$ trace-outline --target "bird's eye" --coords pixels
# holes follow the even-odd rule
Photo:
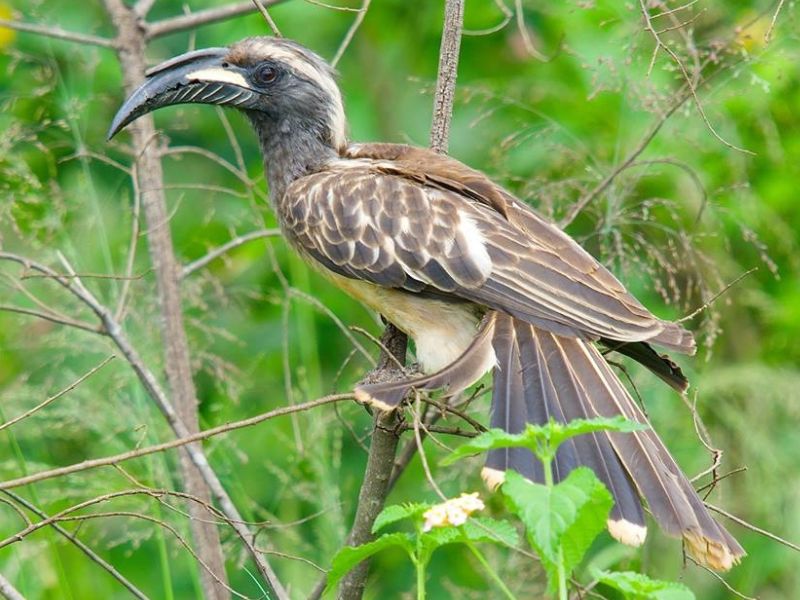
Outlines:
[[[274,65],[266,63],[258,66],[254,71],[252,76],[254,83],[260,86],[266,86],[274,82],[278,76],[278,70]]]

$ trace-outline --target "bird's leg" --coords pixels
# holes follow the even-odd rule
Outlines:
[[[407,335],[390,322],[381,317],[387,325],[380,339],[381,352],[376,367],[367,373],[357,385],[363,385],[399,381],[409,378],[414,372],[406,368],[405,362],[408,340]]]

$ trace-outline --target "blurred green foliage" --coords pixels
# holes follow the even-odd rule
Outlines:
[[[794,205],[800,173],[800,31],[795,3],[784,5],[769,45],[763,40],[777,3],[762,0],[716,3],[702,0],[676,16],[692,23],[663,35],[687,66],[705,63],[699,97],[709,121],[724,140],[754,153],[739,152],[715,138],[690,98],[666,121],[632,167],[622,171],[568,229],[622,278],[657,314],[675,318],[690,313],[744,272],[758,268],[689,322],[702,341],[698,358],[679,359],[694,383],[690,395],[714,446],[725,451],[719,474],[748,467],[717,484],[708,501],[789,540],[800,541],[800,368],[800,266],[798,259],[800,216]],[[464,36],[450,151],[456,157],[487,173],[557,220],[626,158],[671,105],[684,81],[673,60],[661,51],[650,68],[654,45],[635,4],[606,0],[547,3],[525,0],[522,26],[547,62],[530,57],[516,19],[491,34]],[[122,98],[119,65],[109,50],[0,29],[0,248],[59,268],[58,251],[81,273],[124,274],[132,227],[133,200],[124,135],[109,145],[104,133]],[[280,240],[247,243],[185,280],[184,299],[204,428],[351,386],[369,368],[331,317],[302,299],[287,302],[275,269],[280,268],[292,285],[318,299],[344,323],[380,332],[378,321],[292,257]],[[328,564],[349,530],[365,460],[370,417],[349,403],[271,421],[206,442],[207,453],[246,518],[265,524],[259,540],[295,597],[304,597],[317,581]],[[339,65],[353,139],[427,143],[443,2],[375,1]],[[275,223],[266,201],[258,147],[243,117],[197,106],[160,110],[155,119],[172,145],[207,149],[259,180],[252,190],[228,169],[195,152],[163,158],[177,255],[187,263],[234,236]],[[119,359],[34,416],[0,433],[0,477],[5,479],[171,438],[125,361]],[[114,351],[106,339],[25,316],[0,311],[0,419],[9,420],[62,389]],[[110,517],[81,523],[78,535],[153,598],[189,598],[197,595],[197,564],[168,531],[132,517]],[[124,598],[126,591],[53,531],[44,530],[0,550],[0,570],[29,598]],[[643,551],[626,550],[603,535],[578,575],[612,567],[685,582],[701,599],[731,598],[731,592],[712,575],[682,561],[680,544],[653,530]],[[750,555],[724,579],[735,589],[763,600],[793,597],[800,586],[797,554],[776,542],[729,522]],[[698,441],[690,408],[651,377],[633,369],[632,376],[656,427],[689,474],[707,470],[713,459]],[[331,58],[356,14],[290,0],[270,10],[283,33]],[[125,328],[154,371],[161,373],[158,315],[145,241],[138,239]],[[133,486],[120,472],[108,467],[16,490],[50,515],[87,498]],[[100,2],[66,0],[6,0],[19,19],[102,36],[114,35]],[[429,597],[486,598],[492,589],[470,555],[458,547],[438,551],[430,566]],[[218,46],[267,31],[261,16],[253,15],[157,39],[148,48],[153,64],[193,47]],[[63,314],[91,321],[92,316],[50,281],[25,279],[19,266],[0,264],[0,304],[37,308],[20,286]],[[493,548],[487,558],[520,597],[541,596],[546,580],[530,559]],[[398,597],[412,589],[413,573],[400,554],[385,553],[377,558],[367,597]],[[129,475],[155,488],[177,489],[175,454],[158,454],[124,464]],[[180,501],[131,497],[99,509],[137,512],[162,519],[188,536]],[[478,462],[438,468],[444,450],[430,444],[427,454],[447,495],[479,488]],[[225,531],[231,586],[251,597],[259,592],[238,541]],[[390,503],[433,499],[417,460],[398,482]],[[503,23],[503,11],[491,0],[468,1],[465,27],[479,31]],[[148,19],[155,20],[210,6],[210,1],[157,0]],[[120,279],[85,278],[101,300],[113,305],[126,283]],[[4,504],[0,508],[2,538],[22,528],[20,516]],[[486,398],[473,405],[473,414],[486,421]],[[491,499],[492,512],[502,515],[501,503]]]

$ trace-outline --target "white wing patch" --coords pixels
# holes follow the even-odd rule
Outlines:
[[[493,264],[490,256],[486,248],[486,242],[484,237],[473,218],[465,212],[460,214],[460,222],[458,226],[459,232],[466,242],[466,249],[468,257],[475,265],[483,276],[487,278],[491,273],[493,268]]]

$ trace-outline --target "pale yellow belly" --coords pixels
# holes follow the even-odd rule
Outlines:
[[[439,370],[455,361],[467,348],[475,336],[481,316],[479,308],[470,303],[452,303],[419,296],[344,277],[321,268],[320,271],[338,287],[357,300],[381,314],[414,340],[418,362],[425,373],[431,373]]]

